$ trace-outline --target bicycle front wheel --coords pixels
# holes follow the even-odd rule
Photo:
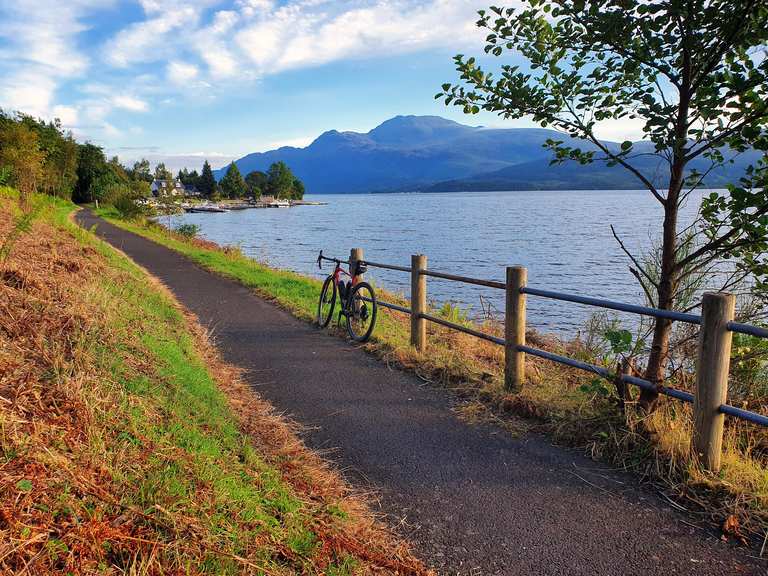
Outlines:
[[[366,342],[370,337],[375,325],[377,313],[377,303],[375,293],[372,287],[367,282],[361,282],[353,287],[348,300],[347,321],[347,329],[349,334],[352,339],[358,342]]]
[[[317,316],[316,321],[319,327],[324,328],[329,324],[332,318],[336,300],[336,287],[334,282],[334,278],[331,274],[324,282],[321,291],[320,298],[318,303]]]

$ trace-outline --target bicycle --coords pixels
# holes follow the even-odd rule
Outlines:
[[[370,337],[375,325],[377,313],[377,302],[374,290],[367,282],[360,281],[359,277],[368,270],[363,261],[357,261],[355,270],[348,272],[341,267],[341,260],[324,256],[321,250],[317,260],[319,269],[322,269],[322,261],[334,262],[335,266],[333,271],[325,280],[322,287],[317,312],[317,323],[320,328],[326,328],[332,319],[338,293],[340,298],[341,308],[338,315],[338,324],[341,324],[342,316],[346,318],[346,326],[350,337],[357,342],[366,342]],[[344,281],[343,276],[351,277],[351,281]]]

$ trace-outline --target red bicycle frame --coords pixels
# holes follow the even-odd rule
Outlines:
[[[337,288],[343,276],[351,277],[352,281],[352,286],[354,286],[360,281],[358,276],[351,276],[348,271],[344,270],[341,266],[340,262],[336,260],[336,266],[333,273],[334,278],[334,282]]]
[[[359,275],[353,276],[346,270],[341,267],[341,260],[333,258],[324,257],[321,251],[318,257],[318,265],[321,269],[321,264],[322,260],[334,261],[335,265],[335,268],[333,272],[334,285],[338,288],[343,276],[351,277],[352,281],[350,288],[353,287],[361,281]]]

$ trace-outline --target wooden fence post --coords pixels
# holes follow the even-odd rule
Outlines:
[[[523,386],[525,379],[525,354],[517,348],[526,344],[526,295],[520,291],[527,283],[527,271],[525,267],[506,267],[506,295],[505,318],[505,389],[512,391],[519,391]]]
[[[353,274],[355,270],[357,265],[357,261],[364,260],[364,256],[363,249],[359,248],[352,248],[350,252],[349,265],[350,274]]]
[[[724,420],[724,414],[719,412],[719,406],[726,402],[732,338],[732,334],[727,328],[727,323],[733,320],[735,311],[735,295],[720,293],[704,293],[702,301],[702,321],[699,341],[696,390],[694,405],[694,419],[693,452],[705,468],[713,472],[719,471],[720,467]]]
[[[424,255],[412,255],[411,262],[411,345],[415,347],[418,351],[423,352],[426,347],[426,320],[420,316],[426,312],[427,293],[426,276],[419,273],[420,270],[426,270],[427,266],[427,257]]]

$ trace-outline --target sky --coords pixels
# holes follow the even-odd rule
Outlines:
[[[126,164],[144,156],[154,163],[164,161],[170,169],[199,168],[206,157],[215,168],[251,152],[269,150],[283,145],[304,146],[329,129],[367,131],[397,114],[435,114],[469,124],[499,127],[533,126],[529,120],[506,121],[486,113],[469,116],[434,99],[442,83],[457,80],[452,60],[453,54],[482,54],[484,33],[475,26],[477,10],[486,7],[484,0],[282,0],[0,0],[0,109],[18,111],[46,119],[59,118],[78,140],[94,142]],[[598,135],[612,140],[635,139],[641,134],[636,125],[616,124],[604,127]]]

